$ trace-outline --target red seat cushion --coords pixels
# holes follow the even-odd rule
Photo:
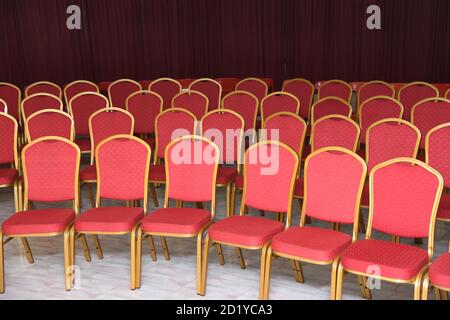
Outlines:
[[[131,231],[134,227],[144,216],[144,212],[142,208],[116,207],[103,207],[99,208],[96,208],[89,210],[75,220],[75,228],[77,232],[127,232]]]
[[[442,196],[439,208],[437,215],[438,219],[449,220],[450,222],[450,195],[446,194]]]
[[[352,239],[350,235],[344,233],[322,228],[314,227],[296,227],[288,229],[284,232],[277,235],[272,239],[272,250],[276,252],[317,261],[332,261],[344,250],[352,243]]]
[[[16,180],[18,177],[18,172],[16,169],[12,168],[1,168],[0,171],[0,186],[5,185],[13,185]]]
[[[349,247],[342,253],[341,262],[345,269],[358,272],[367,273],[370,267],[378,267],[382,277],[405,280],[410,280],[416,277],[419,272],[428,262],[428,256],[427,251],[418,247],[380,240],[360,240]]]
[[[83,181],[90,181],[94,182],[97,181],[97,177],[96,166],[94,165],[90,165],[88,166],[87,166],[80,171],[80,180]]]
[[[243,188],[244,181],[244,177],[242,175],[235,178],[235,185],[237,189],[242,190]]]
[[[90,139],[78,139],[74,141],[79,147],[82,153],[83,152],[91,152],[91,143]]]
[[[304,194],[304,179],[302,178],[296,180],[296,183],[294,191],[294,196],[298,198],[303,198]]]
[[[227,167],[219,167],[217,175],[217,185],[223,185],[221,186],[227,185],[233,181],[239,174],[237,168]]]
[[[149,181],[156,182],[166,183],[165,165],[163,164],[159,165],[151,165],[149,171]]]
[[[262,246],[273,238],[277,234],[284,230],[284,226],[282,223],[264,218],[249,216],[232,216],[234,217],[227,218],[214,224],[208,231],[210,238],[214,241],[250,247],[258,247]]]
[[[434,285],[444,288],[450,289],[450,252],[441,256],[435,261],[434,261],[429,270],[429,274],[430,282]]]
[[[205,225],[211,221],[211,211],[192,208],[164,208],[156,211],[147,216],[142,222],[142,231],[149,233],[178,234],[184,234],[188,235],[197,234]]]
[[[3,223],[2,228],[3,233],[7,235],[25,235],[38,234],[61,233],[72,223],[75,218],[75,212],[71,209],[61,209],[51,208],[53,209],[36,210],[32,210],[14,214]]]

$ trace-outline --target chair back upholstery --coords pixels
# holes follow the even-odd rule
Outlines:
[[[204,94],[208,99],[209,104],[208,111],[211,111],[220,108],[220,103],[222,95],[222,87],[219,82],[215,80],[206,78],[202,78],[194,81],[190,84],[189,89],[191,91],[196,91]]]
[[[64,94],[67,107],[68,106],[71,99],[77,95],[81,93],[91,92],[98,93],[100,92],[98,85],[92,82],[84,80],[77,80],[65,86],[64,90]]]
[[[63,111],[51,109],[44,109],[33,114],[26,119],[25,130],[28,142],[31,142],[42,137],[51,136],[61,137],[71,141],[74,141],[74,123],[71,116]]]
[[[350,118],[352,113],[352,108],[350,104],[343,100],[337,97],[326,97],[314,103],[311,110],[311,125],[313,125],[316,121],[325,116],[332,115],[342,115]]]
[[[358,89],[357,94],[357,105],[358,107],[367,100],[374,97],[379,96],[383,96],[388,97],[395,98],[395,88],[388,83],[383,81],[375,80],[376,81],[371,81],[364,84]]]
[[[305,79],[298,78],[284,81],[282,91],[289,93],[295,96],[299,100],[300,104],[300,109],[299,114],[304,120],[309,122],[310,116],[310,112],[314,96],[314,91],[315,89],[313,84],[309,81]]]
[[[97,111],[105,109],[109,107],[109,103],[108,99],[104,96],[98,93],[92,92],[83,92],[73,97],[69,102],[69,112],[74,120],[75,130],[76,134],[81,135],[89,135],[89,118]]]
[[[22,101],[21,108],[21,114],[23,118],[23,123],[25,123],[27,118],[34,113],[46,109],[53,109],[63,111],[63,104],[60,98],[56,96],[46,93],[39,93],[27,97]]]
[[[148,91],[139,91],[134,93],[127,98],[126,105],[126,110],[132,114],[135,120],[135,134],[151,134],[155,132],[155,120],[158,114],[162,112],[163,108],[163,98],[156,93]]]
[[[356,152],[358,146],[360,135],[360,129],[357,123],[347,117],[340,115],[329,115],[331,116],[326,116],[316,121],[312,128],[311,135],[311,149],[313,152],[323,148],[332,147],[340,147],[351,151]]]
[[[446,123],[439,126],[435,128],[428,132],[426,139],[425,147],[426,155],[426,160],[427,164],[437,170],[442,176],[444,180],[444,185],[446,188],[450,188],[450,123]]]
[[[21,90],[16,86],[10,83],[0,82],[0,97],[6,104],[8,108],[8,114],[12,115],[17,121],[21,121],[20,117],[21,95]]]
[[[268,92],[268,87],[267,83],[260,79],[256,78],[247,78],[242,80],[236,84],[235,91],[245,91],[250,93],[257,97],[259,103],[260,102],[261,102],[263,98],[267,96]]]
[[[257,119],[259,102],[257,97],[250,93],[245,91],[235,91],[228,94],[223,98],[222,103],[222,109],[231,110],[237,113],[244,119],[245,125],[245,131],[251,130],[256,128],[256,121]]]
[[[59,98],[60,99],[62,99],[62,90],[60,86],[54,83],[46,81],[39,81],[41,82],[36,82],[28,86],[25,90],[25,97],[26,97],[37,94],[44,93],[53,95]]]
[[[13,164],[17,170],[18,168],[17,145],[18,125],[17,120],[12,116],[8,114],[4,113],[0,113],[0,164]]]
[[[194,91],[190,91],[186,92],[182,92],[175,96],[172,101],[172,108],[184,109],[190,112],[195,115],[198,121],[208,112],[209,101],[207,96],[200,92]]]
[[[149,85],[148,90],[156,93],[162,97],[163,101],[163,110],[172,108],[172,99],[178,94],[182,91],[182,87],[180,83],[176,80],[169,78],[161,78],[154,81]]]
[[[298,115],[300,107],[300,102],[296,97],[289,93],[283,92],[274,92],[263,99],[261,103],[261,117],[263,122],[269,117],[274,114],[280,112],[288,112],[293,113]]]
[[[401,88],[398,93],[398,98],[404,107],[404,111],[403,118],[408,121],[411,121],[411,116],[413,107],[419,102],[425,99],[430,98],[439,98],[439,92],[437,88],[428,83],[422,82],[414,82],[406,85]]]
[[[341,80],[329,80],[320,85],[318,92],[318,99],[320,100],[329,97],[335,97],[339,98],[348,103],[350,103],[352,96],[353,92],[353,88],[348,83]]]
[[[133,80],[127,79],[120,79],[110,84],[108,88],[108,95],[111,108],[112,107],[120,108],[122,109],[126,109],[126,101],[129,96],[134,93],[142,90],[141,84]]]

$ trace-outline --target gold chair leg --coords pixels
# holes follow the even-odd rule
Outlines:
[[[150,250],[152,261],[156,262],[157,260],[157,256],[155,247],[154,243],[153,238],[150,234],[148,237],[148,241],[150,249]]]
[[[13,188],[14,194],[14,199],[15,211],[16,213],[21,211],[19,201],[20,203],[19,197],[19,193],[18,182],[16,181]]]
[[[4,275],[4,251],[3,234],[4,233],[0,232],[0,294],[2,294],[5,292]]]
[[[22,183],[20,180],[18,183],[18,197],[19,211],[23,211],[24,204],[23,201],[23,192]]]
[[[231,206],[232,208],[231,201],[231,196],[232,190],[231,184],[228,184],[226,188],[226,217],[231,217]]]
[[[435,300],[441,300],[441,298],[440,289],[436,288],[434,288],[434,292]]]
[[[428,300],[429,290],[429,280],[428,271],[424,276],[422,283],[422,287],[421,291],[422,295],[421,299],[424,300]]]
[[[269,247],[266,254],[266,261],[265,272],[264,289],[263,300],[267,300],[269,299],[270,285],[270,280],[272,261],[272,251],[271,247]]]
[[[197,239],[197,253],[196,260],[197,288],[197,293],[199,296],[202,292],[202,254],[203,230],[198,234]]]
[[[233,182],[231,188],[230,210],[230,213],[232,217],[235,213],[236,201],[236,187]]]
[[[74,267],[75,265],[75,232],[73,224],[69,232],[69,243],[70,249],[69,253],[71,270],[71,289],[75,288],[74,287],[75,281],[75,272],[76,272]]]
[[[372,297],[371,292],[367,285],[367,277],[363,276],[358,276],[359,286],[360,284],[361,296],[364,298],[370,300]]]
[[[361,233],[365,233],[366,231],[365,223],[364,218],[362,214],[360,214],[359,217],[359,232]]]
[[[33,264],[34,262],[34,260],[31,249],[30,248],[27,238],[20,238],[29,264]]]
[[[136,287],[136,230],[137,226],[135,226],[131,232],[130,237],[130,289],[135,291]]]
[[[161,243],[163,247],[163,253],[166,260],[169,261],[171,260],[170,252],[168,246],[167,241],[165,237],[161,237]]]
[[[136,261],[135,282],[136,280],[135,287],[136,289],[140,289],[141,287],[142,263],[142,229],[140,225],[137,229],[136,246]]]
[[[98,258],[98,259],[102,260],[104,258],[102,248],[99,239],[97,235],[93,235],[93,238],[95,245]]]
[[[336,300],[336,291],[337,279],[338,275],[337,274],[337,270],[339,265],[340,259],[340,257],[339,257],[335,259],[332,265],[331,277],[330,296],[330,300]]]
[[[71,255],[70,242],[70,227],[68,227],[64,232],[64,260],[65,270],[65,285],[66,291],[70,291],[72,287],[71,274],[72,274],[71,269],[72,269],[71,260],[70,253]]]
[[[342,298],[343,276],[344,278],[344,269],[341,263],[340,262],[335,266],[334,264],[333,267],[333,268],[337,269],[335,270],[337,277],[336,287],[335,294],[335,300],[341,300]]]
[[[210,240],[208,235],[207,235],[204,242],[204,249],[202,258],[201,279],[201,288],[199,293],[198,291],[198,295],[203,296],[205,295],[206,289],[207,274],[208,268],[208,261],[210,246],[209,248]]]
[[[296,282],[300,283],[304,283],[304,278],[302,269],[301,264],[300,262],[295,260],[291,260],[292,267],[293,269]]]
[[[222,247],[219,243],[218,245],[217,243],[216,248],[219,260],[219,264],[222,266],[225,265],[225,261],[223,252]]]
[[[86,237],[83,233],[82,235],[81,233],[80,238],[82,245],[83,249],[83,253],[84,257],[87,262],[91,262],[92,261],[90,253],[90,250],[87,241]]]
[[[270,245],[271,244],[266,244],[262,249],[261,254],[260,273],[260,288],[259,299],[262,300],[264,299],[265,293],[265,289],[266,269],[266,262],[267,252]]]
[[[241,248],[236,248],[236,250],[239,260],[240,264],[240,268],[242,269],[246,269],[246,264],[244,256],[242,252]]]
[[[448,292],[444,290],[440,290],[441,292],[441,300],[449,300]]]
[[[91,183],[88,183],[87,185],[88,193],[89,201],[90,199],[91,208],[95,208],[95,201],[93,187]]]
[[[158,200],[154,184],[152,183],[149,184],[151,194],[152,194],[153,203],[155,208],[159,206]]]

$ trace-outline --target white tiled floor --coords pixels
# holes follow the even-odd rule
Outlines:
[[[221,267],[213,250],[210,255],[207,292],[205,297],[197,296],[195,290],[196,277],[195,270],[195,240],[179,240],[167,239],[173,260],[165,262],[160,243],[156,241],[159,261],[151,262],[148,247],[144,242],[143,256],[142,289],[134,291],[129,290],[129,237],[119,237],[101,236],[100,240],[104,251],[104,260],[99,260],[96,255],[92,239],[88,237],[92,258],[92,263],[86,262],[83,257],[80,244],[77,240],[76,264],[78,269],[77,288],[68,293],[64,289],[63,238],[42,238],[28,239],[35,259],[35,264],[29,265],[18,240],[13,240],[5,246],[5,268],[6,294],[0,295],[0,299],[125,299],[197,299],[236,300],[257,299],[259,291],[259,253],[247,251],[244,252],[248,267],[241,271],[235,250],[224,248],[226,262],[225,266]],[[296,284],[288,260],[278,258],[274,263],[272,271],[270,299],[329,299],[330,268],[303,264],[305,284]],[[380,290],[373,290],[374,299],[412,299],[413,287],[408,285],[399,285],[383,282]],[[436,236],[436,257],[447,250],[450,231],[450,226],[438,222]],[[0,223],[13,213],[12,191],[4,190],[0,192]],[[350,275],[345,278],[343,299],[361,299],[356,277]],[[218,219],[223,218],[225,193],[221,190],[218,194]],[[294,224],[298,224],[299,208],[295,203]],[[86,189],[82,189],[85,210],[88,204]],[[157,190],[161,204],[163,200],[163,188]]]

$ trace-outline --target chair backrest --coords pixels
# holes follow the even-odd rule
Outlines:
[[[298,99],[293,95],[289,93],[285,92],[274,92],[264,98],[261,102],[261,117],[263,122],[269,117],[274,114],[280,112],[288,112],[298,114],[300,109],[300,103]]]
[[[165,164],[167,179],[165,198],[165,207],[169,207],[169,199],[178,200],[189,202],[207,202],[211,201],[211,206],[212,218],[215,214],[216,188],[217,173],[219,162],[219,150],[217,146],[206,138],[195,136],[183,136],[169,143],[165,151]]]
[[[204,94],[208,99],[209,104],[208,111],[211,111],[220,108],[220,103],[222,95],[222,87],[219,82],[215,80],[207,78],[203,78],[194,81],[190,84],[189,89],[191,91],[196,91]]]
[[[72,142],[66,139],[59,137],[42,137],[25,146],[22,152],[22,161],[24,181],[24,209],[28,210],[29,201],[46,202],[51,202],[74,201],[74,207],[78,209],[79,187],[80,149]]]
[[[446,99],[450,99],[450,87],[446,92],[444,96]]]
[[[32,114],[38,111],[46,109],[52,109],[59,110],[63,111],[63,104],[60,98],[51,94],[45,93],[39,93],[27,97],[22,101],[21,106],[21,112],[23,123],[25,123],[27,118]]]
[[[214,143],[219,148],[220,164],[230,164],[241,163],[241,159],[243,143],[244,127],[244,119],[237,113],[230,110],[218,109],[209,112],[202,118],[201,123],[202,136]]]
[[[154,81],[149,85],[148,90],[154,92],[158,94],[162,97],[163,101],[163,109],[170,109],[172,106],[172,99],[178,94],[182,91],[182,86],[177,80],[169,78],[161,78]]]
[[[428,252],[431,259],[433,253],[434,231],[436,215],[443,188],[443,180],[441,175],[435,170],[426,164],[417,160],[409,158],[398,158],[383,163],[374,168],[370,176],[370,202],[368,227],[366,237],[370,238],[373,230],[388,234],[409,238],[428,238]]]
[[[293,149],[300,158],[302,154],[307,128],[307,124],[301,117],[294,113],[284,112],[280,112],[274,114],[267,118],[263,124],[263,130],[261,136],[261,140],[275,141],[279,141]]]
[[[45,93],[53,95],[59,98],[60,99],[62,99],[62,89],[56,84],[51,82],[45,81],[40,81],[32,84],[25,88],[25,97],[31,96],[36,94]]]
[[[8,113],[8,108],[7,104],[4,100],[0,98],[0,112],[4,113]]]
[[[311,125],[313,125],[316,121],[325,116],[339,114],[337,115],[342,115],[350,118],[352,113],[352,108],[350,104],[343,100],[337,97],[328,97],[320,100],[314,103],[311,110]]]
[[[64,94],[66,105],[69,106],[69,102],[70,102],[72,98],[81,93],[91,92],[98,93],[100,92],[98,85],[92,82],[84,80],[77,80],[65,86],[64,90]]]
[[[165,150],[171,141],[183,136],[190,135],[194,135],[196,131],[196,125],[197,119],[194,114],[184,109],[175,108],[165,110],[158,115],[155,121],[155,135],[156,139],[155,152],[155,163],[159,160],[165,158]]]
[[[234,78],[226,77],[224,78],[215,78],[215,79],[222,87],[222,96],[224,96],[234,91],[236,84],[241,80],[238,78]]]
[[[352,87],[348,83],[341,80],[329,80],[319,86],[318,92],[318,99],[320,100],[329,97],[336,97],[341,99],[348,103],[350,103],[352,97],[353,91]]]
[[[384,119],[375,123],[367,130],[366,139],[366,162],[368,166],[368,174],[376,165],[395,158],[405,157],[410,158],[416,158],[419,146],[421,135],[417,127],[406,121],[401,119]]]
[[[110,84],[108,88],[108,95],[111,108],[112,107],[120,108],[122,109],[126,109],[126,99],[132,94],[138,91],[141,91],[142,89],[141,85],[137,82],[133,80],[127,79],[120,79]]]
[[[267,96],[268,92],[268,87],[267,83],[260,79],[256,78],[247,78],[242,80],[236,84],[235,91],[245,91],[250,93],[257,97],[258,101],[261,102],[263,98]]]
[[[367,173],[367,167],[364,161],[358,155],[347,149],[336,147],[328,147],[314,152],[308,156],[305,162],[305,184],[303,208],[301,218],[301,226],[305,226],[305,220],[306,216],[324,221],[346,224],[354,224],[353,235],[353,240],[357,240],[358,230],[358,220],[360,208],[360,202]]]
[[[77,95],[72,98],[69,102],[69,112],[74,120],[75,130],[76,134],[81,135],[86,135],[90,134],[89,127],[89,118],[96,112],[105,109],[109,107],[109,103],[108,99],[104,96],[98,93],[92,92],[85,92]]]
[[[300,109],[299,114],[304,120],[309,122],[310,118],[310,112],[314,96],[314,91],[315,89],[313,84],[309,81],[305,79],[298,78],[284,81],[282,89],[283,92],[287,92],[295,96],[299,100],[300,104]]]
[[[16,86],[10,83],[0,82],[0,98],[5,102],[8,107],[8,114],[12,115],[17,121],[21,121],[20,115],[21,97],[21,89]]]
[[[367,100],[373,97],[380,96],[384,96],[388,97],[395,98],[395,89],[393,86],[386,82],[378,80],[374,80],[364,84],[358,89],[357,94],[357,109],[359,113],[359,106]]]
[[[258,98],[252,94],[248,92],[244,91],[235,91],[228,94],[223,98],[222,103],[222,109],[232,110],[241,115],[245,122],[245,131],[252,130],[256,129],[256,124],[258,112],[259,105]]]
[[[0,113],[0,164],[14,164],[15,169],[18,169],[17,141],[18,135],[18,123],[16,119],[12,116],[8,114],[4,113]]]
[[[438,171],[443,177],[444,181],[444,185],[446,188],[450,188],[450,123],[446,123],[436,127],[429,131],[426,137],[425,147],[426,155],[426,162],[432,167]]]
[[[393,98],[385,96],[375,96],[368,99],[361,103],[359,109],[358,113],[359,117],[359,121],[361,128],[361,143],[365,145],[366,133],[368,128],[374,123],[381,120],[389,118],[397,118],[401,119],[403,114],[403,107],[399,101]]]
[[[182,92],[175,96],[172,101],[172,108],[184,109],[190,112],[196,116],[197,120],[200,120],[208,111],[209,100],[207,96],[200,92],[194,91],[189,91],[187,92]]]
[[[405,120],[410,121],[413,107],[419,102],[425,99],[430,98],[439,98],[439,92],[437,88],[428,83],[424,82],[414,82],[406,85],[401,88],[398,93],[398,99],[402,104],[404,108],[404,112],[403,117]]]
[[[329,115],[322,118],[315,122],[312,128],[311,135],[311,148],[312,152],[328,147],[340,147],[351,151],[356,152],[358,146],[360,135],[360,128],[356,122],[349,118],[341,115]]]
[[[299,163],[299,157],[291,148],[282,143],[274,141],[263,141],[249,147],[245,154],[244,165],[244,184],[241,209],[241,215],[244,215],[245,210],[245,206],[272,212],[287,212],[286,227],[291,226],[292,203],[293,194]]]
[[[99,110],[91,115],[89,119],[89,127],[91,143],[91,164],[94,164],[95,155],[95,151],[100,142],[115,135],[133,135],[134,129],[134,118],[129,112],[120,108],[108,108]]]
[[[143,209],[147,211],[148,180],[151,157],[151,150],[147,143],[138,138],[128,135],[115,135],[101,142],[96,149],[96,166],[98,179],[97,186],[97,207],[101,206],[101,199],[124,200],[144,200]]]
[[[25,128],[26,137],[29,143],[42,137],[51,136],[61,137],[71,141],[74,141],[74,123],[71,116],[63,111],[51,109],[44,109],[29,116],[26,121]]]
[[[442,98],[429,98],[419,102],[413,107],[411,117],[411,121],[414,125],[418,127],[421,133],[422,137],[420,147],[423,148],[425,147],[425,139],[429,131],[434,128],[442,124],[450,122],[450,100]]]
[[[155,120],[158,114],[162,112],[163,108],[163,100],[161,96],[154,92],[146,91],[139,91],[134,93],[127,98],[126,105],[126,110],[132,114],[135,120],[135,134],[150,134],[155,132]]]

